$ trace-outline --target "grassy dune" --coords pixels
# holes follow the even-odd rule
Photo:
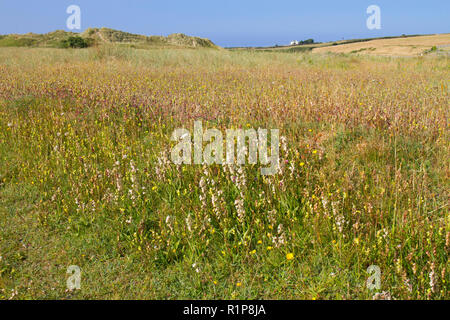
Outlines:
[[[449,62],[447,57],[393,58],[359,56],[213,50],[141,50],[109,46],[79,50],[0,48],[0,299],[68,298],[104,299],[111,298],[192,298],[371,299],[375,297],[402,299],[449,299],[450,218],[448,208],[449,164],[448,96]],[[207,128],[279,128],[281,136],[281,166],[277,175],[262,177],[258,166],[176,166],[169,161],[172,130],[181,126],[192,131],[193,121],[201,119]],[[78,265],[82,269],[81,290],[66,291],[67,266]],[[365,286],[370,264],[381,268],[381,289],[372,292]]]
[[[220,48],[208,39],[184,35],[180,33],[172,34],[166,36],[147,36],[106,28],[89,28],[81,33],[75,33],[62,30],[58,30],[44,34],[29,33],[25,34],[16,34],[0,35],[0,47],[29,47],[52,48],[60,48],[64,47],[63,42],[67,40],[71,37],[80,37],[84,39],[89,46],[96,46],[111,45],[137,48],[141,49],[170,48]]]

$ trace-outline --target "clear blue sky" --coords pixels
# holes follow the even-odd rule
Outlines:
[[[66,28],[67,8],[71,3],[81,7],[81,31],[91,27],[107,27],[134,33],[149,35],[166,35],[177,32],[208,38],[217,44],[223,46],[249,46],[285,44],[292,40],[301,40],[313,37],[316,41],[325,41],[354,38],[409,34],[450,33],[450,0],[409,1],[405,0],[311,0],[306,1],[294,0],[157,0],[46,0],[0,0],[0,34],[33,32],[42,33]],[[366,8],[373,3],[381,8],[381,30],[368,30],[366,26],[367,15]]]

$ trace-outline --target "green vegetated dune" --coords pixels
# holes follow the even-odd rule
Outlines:
[[[178,33],[167,36],[149,36],[134,34],[107,28],[90,28],[82,33],[76,33],[59,30],[43,34],[28,33],[26,34],[13,34],[0,36],[0,47],[49,47],[51,48],[64,47],[65,42],[72,37],[79,37],[83,38],[88,46],[107,44],[114,44],[129,45],[138,48],[160,47],[165,48],[219,48],[211,40],[197,37],[188,36],[184,34]]]

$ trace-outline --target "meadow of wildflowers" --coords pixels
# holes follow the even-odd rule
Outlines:
[[[449,63],[447,57],[391,58],[213,50],[140,50],[115,48],[76,50],[3,48],[0,53],[0,298],[189,298],[232,299],[237,298],[330,299],[449,299],[450,218],[448,209],[449,163]],[[258,165],[176,165],[170,159],[172,131],[181,127],[191,129],[197,120],[222,132],[235,128],[278,128],[280,133],[280,165],[275,175],[262,176]],[[67,292],[65,284],[67,266],[78,265],[83,273],[80,291]],[[381,288],[373,290],[366,288],[367,268],[374,264],[381,269]]]

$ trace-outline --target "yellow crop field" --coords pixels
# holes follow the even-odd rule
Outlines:
[[[438,48],[442,47],[446,51],[450,44],[450,34],[439,34],[435,35],[401,38],[385,39],[380,39],[363,42],[358,42],[333,46],[320,47],[313,49],[313,53],[323,53],[327,52],[336,53],[352,53],[387,56],[419,56],[429,51],[434,47]]]

